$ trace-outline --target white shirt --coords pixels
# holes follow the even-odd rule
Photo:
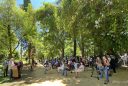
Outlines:
[[[61,65],[62,70],[64,70],[64,64]]]
[[[13,61],[9,61],[8,64],[8,69],[12,69],[13,65],[14,67],[14,62]]]

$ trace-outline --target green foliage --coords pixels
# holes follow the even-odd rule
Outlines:
[[[0,46],[2,49],[0,51],[1,51],[0,53],[3,54],[1,53],[5,54],[9,54],[9,51],[8,51],[11,47],[14,48],[15,48],[15,46],[17,42],[17,40],[15,32],[15,25],[16,21],[15,14],[16,5],[15,4],[15,0],[3,0],[5,1],[1,1],[0,4],[0,9],[1,7],[0,12],[0,16],[1,14],[0,21],[0,28],[1,32],[0,37]],[[10,27],[10,28],[8,27],[9,25]],[[11,42],[11,44],[9,43]],[[10,42],[9,41],[10,39]]]
[[[33,9],[31,4],[29,4],[25,12],[22,8],[17,8],[16,5],[15,0],[1,0],[0,3],[0,54],[9,54],[10,47],[13,48],[11,52],[15,51],[16,44],[17,46],[21,40],[27,40],[27,42],[32,44],[36,49],[37,54],[39,58],[46,57],[58,57],[56,56],[63,57],[65,53],[65,55],[73,55],[74,51],[73,49],[75,43],[77,55],[88,56],[88,55],[110,53],[110,49],[112,53],[117,53],[128,52],[128,45],[127,47],[128,41],[128,0],[59,0],[58,4],[54,5],[49,3],[44,3],[44,5],[38,9],[36,10]],[[9,38],[8,30],[8,26],[9,24],[11,28],[10,29],[11,35]],[[11,42],[8,41],[11,40]]]

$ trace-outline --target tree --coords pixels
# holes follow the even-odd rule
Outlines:
[[[64,56],[64,46],[65,34],[63,25],[62,21],[61,17],[62,18],[61,14],[60,10],[61,12],[60,8],[56,7],[53,5],[47,3],[43,5],[45,6],[43,7],[37,11],[37,18],[41,23],[43,27],[41,28],[43,28],[43,32],[44,44],[46,44],[47,48],[45,49],[49,49],[50,53],[49,51],[49,55],[52,57],[53,56],[58,56],[55,54],[57,54],[61,57],[63,58]],[[48,45],[49,44],[51,45]],[[53,50],[54,49],[56,50]]]
[[[16,46],[16,42],[18,42],[18,38],[17,40],[16,36],[16,32],[17,28],[16,30],[16,24],[15,24],[17,21],[15,17],[16,13],[15,15],[16,11],[15,12],[16,8],[15,0],[11,0],[7,1],[9,0],[5,0],[0,2],[1,6],[0,4],[1,11],[0,9],[1,13],[0,12],[1,17],[1,29],[3,32],[1,40],[2,44],[3,45],[7,46],[3,48],[8,49],[8,54],[10,59],[12,56],[12,55],[16,49],[18,45],[20,43],[17,43],[17,46]]]

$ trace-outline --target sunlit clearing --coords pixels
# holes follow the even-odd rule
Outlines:
[[[64,84],[63,85],[62,80],[57,80],[53,81],[47,81],[39,83],[34,83],[30,85],[27,86],[66,86],[66,84]]]

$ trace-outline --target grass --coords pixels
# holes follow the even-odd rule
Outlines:
[[[0,84],[4,83],[9,82],[9,78],[7,77],[2,77],[4,76],[0,77]]]

